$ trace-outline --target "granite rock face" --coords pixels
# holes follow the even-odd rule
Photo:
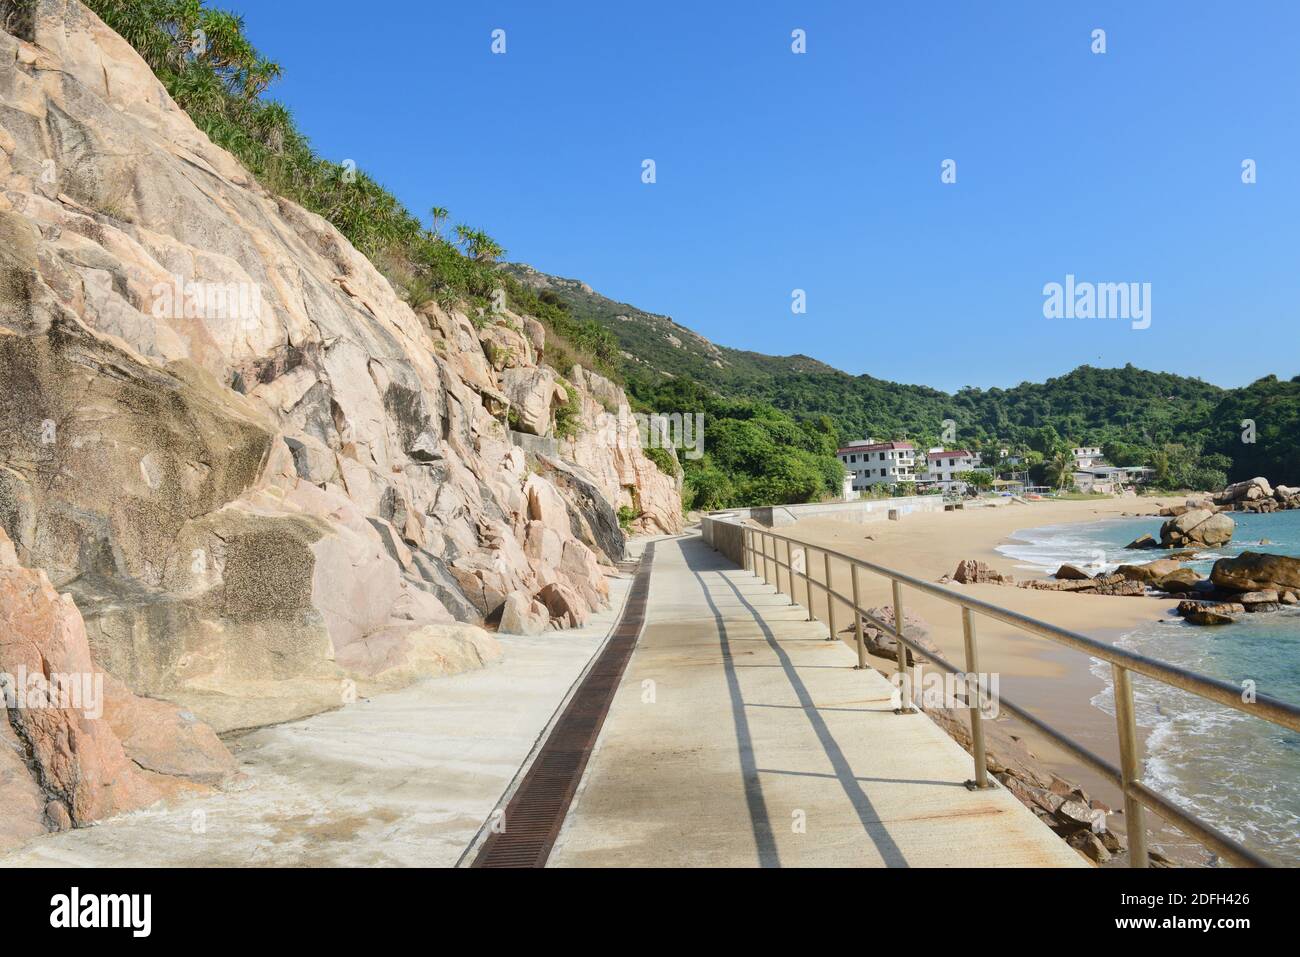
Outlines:
[[[202,785],[219,785],[236,773],[235,760],[208,726],[174,704],[137,697],[93,663],[82,618],[70,596],[57,593],[44,572],[23,568],[7,535],[0,529],[0,681],[4,686],[4,715],[0,723],[0,847],[51,830],[88,824],[101,818],[156,803],[179,781]]]
[[[480,666],[501,653],[487,632],[517,592],[516,613],[549,609],[548,627],[583,622],[606,598],[602,577],[623,554],[618,506],[635,506],[634,530],[673,532],[681,527],[679,484],[633,447],[612,446],[594,427],[596,411],[627,400],[613,385],[574,369],[569,384],[545,363],[545,332],[533,318],[504,313],[477,319],[430,304],[412,311],[383,276],[325,220],[269,192],[189,121],[130,46],[75,0],[38,0],[32,43],[0,31],[0,458],[0,521],[24,566],[42,571],[80,607],[92,660],[133,692],[176,702],[220,730],[285,720],[336,706],[349,681],[386,683]],[[548,464],[511,443],[512,418],[539,436],[554,436],[556,411],[576,401],[575,423]],[[554,537],[529,549],[530,528],[539,521]]]

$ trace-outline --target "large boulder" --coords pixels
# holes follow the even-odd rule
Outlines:
[[[583,600],[570,585],[557,581],[546,585],[535,596],[538,602],[545,606],[552,621],[559,627],[581,627],[587,620],[587,607]]]
[[[974,560],[960,560],[952,576],[953,580],[961,584],[978,584],[989,583],[1004,584],[1009,582],[1008,577],[996,571],[982,561]]]
[[[1075,565],[1066,563],[1061,565],[1055,573],[1054,577],[1059,580],[1064,580],[1087,581],[1093,578],[1091,574]]]
[[[484,327],[479,334],[485,356],[493,370],[499,372],[509,368],[524,368],[531,367],[535,361],[532,344],[526,336],[507,319],[501,319]]]
[[[1155,561],[1143,564],[1122,564],[1116,570],[1116,574],[1120,575],[1129,580],[1145,583],[1153,583],[1171,573],[1178,571],[1181,566],[1178,561],[1171,559],[1159,559]]]
[[[509,594],[504,602],[498,627],[498,631],[503,634],[531,636],[541,634],[549,628],[550,616],[547,606],[522,591],[516,591]]]
[[[878,621],[892,630],[896,628],[893,606],[880,606],[867,609],[867,615],[862,617],[864,645],[869,655],[897,662],[898,644],[897,639],[874,623]],[[928,626],[923,619],[909,611],[904,610],[903,635],[922,648],[937,654],[935,646],[929,636]],[[913,647],[906,648],[906,659],[909,666],[915,664],[916,657]],[[841,633],[856,638],[855,625],[851,625]]]
[[[359,686],[367,689],[382,690],[399,687],[419,679],[442,677],[480,668],[503,657],[503,651],[494,636],[478,626],[456,622],[439,624],[396,625],[370,635],[348,646],[341,655],[341,664],[358,677]]]
[[[1242,502],[1251,502],[1273,497],[1274,491],[1267,479],[1259,476],[1245,481],[1232,484],[1213,496],[1213,502],[1218,505],[1230,505]]]
[[[1205,626],[1213,626],[1231,624],[1237,621],[1246,610],[1244,606],[1238,603],[1204,602],[1185,600],[1179,603],[1178,612],[1190,624]]]
[[[43,572],[27,570],[19,565],[9,537],[0,531],[0,674],[4,674],[7,722],[15,738],[20,741],[47,804],[45,812],[50,821],[86,825],[104,817],[155,803],[162,795],[126,756],[121,741],[103,718],[103,673],[94,668],[80,615],[71,597],[58,595]]]
[[[1163,548],[1182,548],[1195,545],[1216,546],[1225,544],[1231,540],[1235,527],[1233,519],[1228,515],[1204,509],[1192,509],[1181,515],[1170,519],[1162,525],[1160,535]]]
[[[1170,593],[1183,593],[1195,590],[1202,580],[1200,576],[1195,570],[1185,567],[1179,567],[1150,582],[1157,589]]]
[[[501,375],[502,390],[511,402],[511,424],[520,431],[540,436],[549,436],[552,430],[555,407],[567,401],[567,393],[557,375],[550,368],[513,367],[504,369]]]
[[[1221,589],[1240,592],[1254,592],[1270,590],[1280,593],[1288,591],[1300,591],[1300,558],[1247,551],[1235,557],[1219,559],[1212,568],[1211,581]]]

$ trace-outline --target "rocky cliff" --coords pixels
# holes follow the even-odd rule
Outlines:
[[[681,526],[678,484],[641,453],[635,435],[612,442],[600,423],[627,401],[615,384],[577,368],[560,372],[546,366],[545,329],[526,316],[409,308],[384,277],[325,220],[267,191],[178,108],[132,48],[75,0],[41,0],[18,36],[0,32],[0,516],[22,564],[42,572],[80,608],[94,660],[135,692],[181,703],[219,731],[282,720],[336,705],[354,682],[390,683],[477,666],[501,653],[489,630],[531,631],[577,624],[607,601],[606,571],[622,556],[623,522],[638,531],[674,532]]]
[[[60,830],[152,804],[174,790],[222,784],[237,774],[233,758],[208,726],[177,706],[136,696],[93,665],[81,615],[69,596],[57,594],[44,573],[23,568],[7,535],[0,529],[0,684],[5,708],[0,720],[0,848],[51,830]]]

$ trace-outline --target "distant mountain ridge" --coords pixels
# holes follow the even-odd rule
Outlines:
[[[1300,482],[1300,454],[1295,447],[1300,430],[1300,376],[1287,382],[1270,376],[1241,389],[1225,389],[1197,378],[1136,368],[1102,369],[1085,365],[1041,383],[1025,382],[1011,388],[964,388],[952,394],[926,386],[897,383],[867,375],[853,375],[804,355],[775,356],[721,346],[668,317],[605,297],[581,281],[551,276],[523,264],[502,267],[525,285],[557,296],[576,319],[593,320],[609,330],[617,340],[630,393],[650,403],[663,396],[663,380],[688,380],[725,398],[765,402],[797,418],[829,416],[841,439],[907,437],[926,444],[947,437],[949,445],[1018,444],[1046,451],[1054,432],[1059,442],[1110,443],[1130,458],[1143,460],[1151,451],[1170,444],[1186,447],[1193,474],[1202,455],[1219,457],[1199,463],[1203,471],[1223,471],[1236,480],[1262,471],[1277,481]],[[1258,407],[1256,443],[1242,442],[1243,423],[1252,407]]]

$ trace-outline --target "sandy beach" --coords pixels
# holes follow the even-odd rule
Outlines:
[[[1184,502],[1186,495],[1161,498],[1125,498],[1014,504],[905,516],[902,521],[860,524],[824,518],[804,520],[779,532],[872,561],[932,582],[952,573],[961,559],[977,559],[1018,580],[1035,576],[995,550],[1018,530],[1155,513],[1163,505]],[[1105,686],[1090,670],[1090,657],[986,618],[976,618],[981,671],[1000,674],[1000,693],[1109,760],[1119,762],[1114,719],[1090,702]],[[953,585],[956,590],[1100,640],[1113,641],[1139,625],[1171,615],[1176,602],[1163,598],[1094,596],[993,585]],[[1044,766],[1115,806],[1120,802],[1117,790],[1022,723],[1003,717],[1011,734],[1021,735]],[[948,602],[904,589],[904,608],[925,620],[932,638],[949,662],[964,662],[960,611]],[[891,601],[890,583],[877,576],[859,573],[863,605],[888,605]],[[833,586],[844,595],[851,591],[850,573],[846,566],[832,569]],[[846,605],[837,605],[837,629],[842,631],[852,622]],[[823,579],[822,558],[813,553],[813,579]],[[825,620],[824,599],[814,593],[813,600],[818,616]],[[869,662],[888,671],[888,661],[873,657]],[[1158,556],[1149,553],[1135,558],[1138,563]],[[800,590],[799,603],[807,603]]]

